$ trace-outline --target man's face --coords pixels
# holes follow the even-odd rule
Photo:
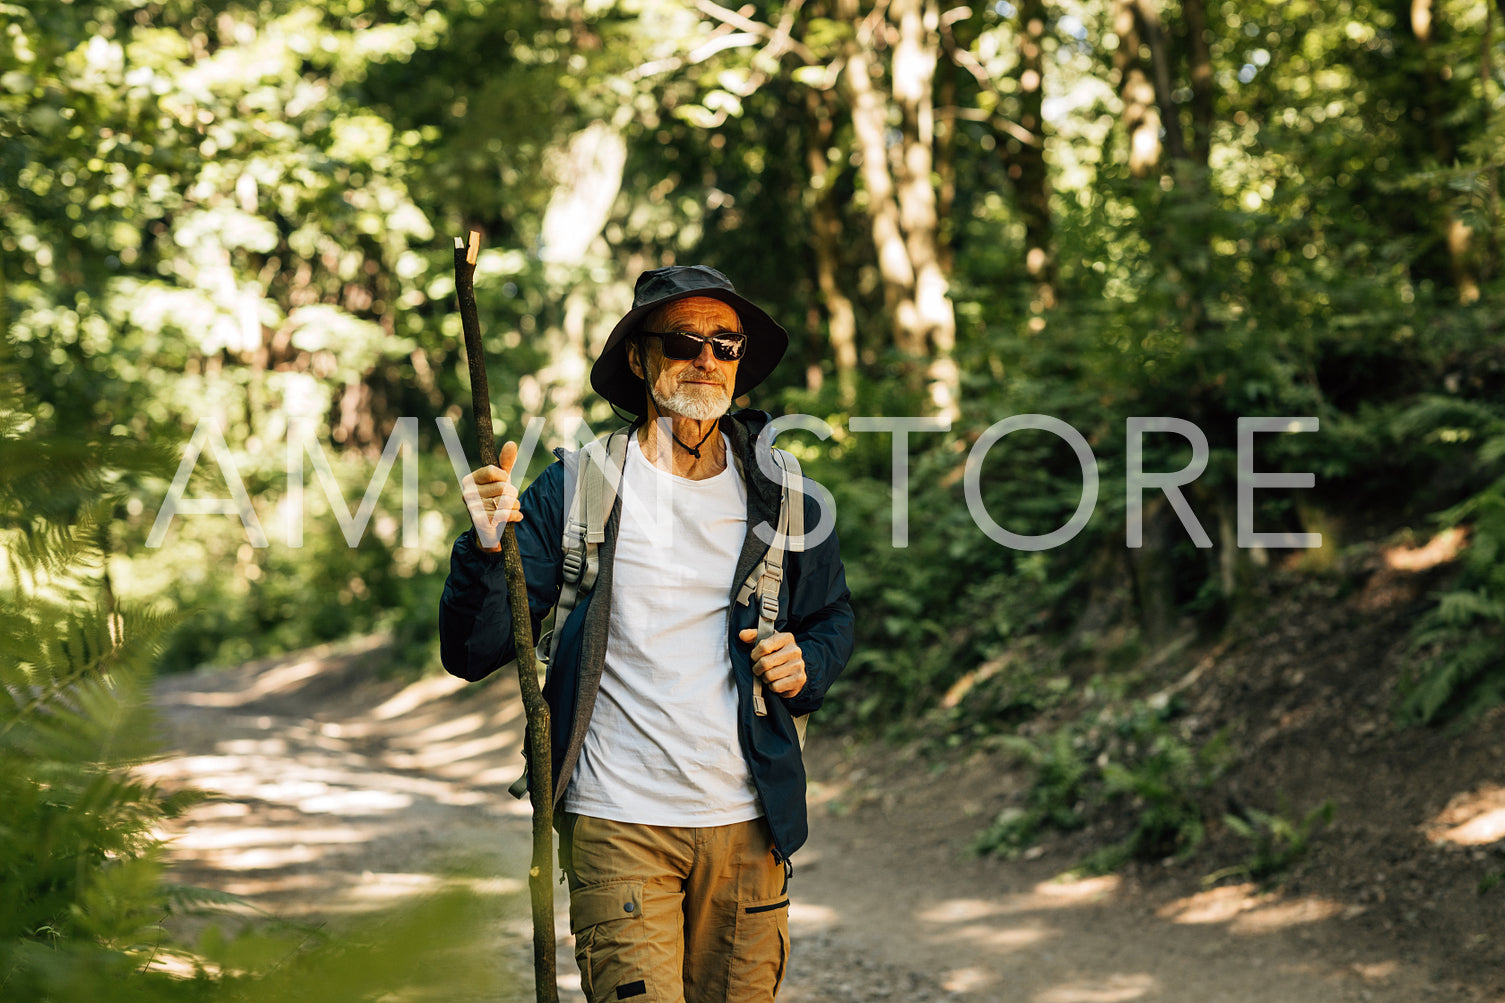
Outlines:
[[[629,363],[634,373],[644,379],[653,400],[662,413],[704,421],[719,418],[729,408],[739,362],[716,359],[708,342],[695,359],[683,361],[664,358],[660,338],[647,337],[638,341],[638,351],[629,351]],[[647,315],[642,330],[656,332],[684,331],[707,337],[728,332],[743,332],[740,320],[734,308],[719,300],[708,297],[689,297],[669,304]]]

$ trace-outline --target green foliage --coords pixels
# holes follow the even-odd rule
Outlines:
[[[851,416],[923,414],[922,364],[893,347],[893,282],[871,239],[880,204],[861,172],[843,60],[884,14],[851,25],[824,3],[761,5],[765,36],[670,0],[579,5],[437,0],[295,4],[75,0],[8,5],[0,66],[0,325],[32,408],[1,417],[0,442],[46,441],[46,451],[7,447],[0,507],[9,559],[52,576],[85,567],[91,615],[61,610],[3,626],[32,663],[85,664],[120,641],[161,646],[164,669],[235,661],[357,632],[392,631],[406,667],[432,663],[432,609],[460,509],[431,428],[434,416],[461,414],[468,387],[451,300],[450,238],[475,225],[487,238],[477,273],[497,414],[512,435],[524,415],[611,418],[584,386],[585,365],[625,306],[636,271],[670,261],[716,264],[792,331],[789,357],[751,403],[828,417],[833,438],[800,446],[807,472],[832,490],[858,616],[858,650],[826,713],[868,727],[905,726],[936,712],[967,739],[989,736],[1064,703],[1063,680],[1110,635],[1129,645],[1156,644],[1150,609],[1214,633],[1248,601],[1253,559],[1234,545],[1238,416],[1318,415],[1320,434],[1260,437],[1256,470],[1315,473],[1316,491],[1259,490],[1253,515],[1259,531],[1415,526],[1430,512],[1470,533],[1458,574],[1419,625],[1399,713],[1409,722],[1467,718],[1505,695],[1505,535],[1500,330],[1500,86],[1482,73],[1483,4],[1438,0],[1432,39],[1421,40],[1392,3],[1222,5],[1207,27],[1214,95],[1210,121],[1180,95],[1191,50],[1180,10],[1164,12],[1173,93],[1163,102],[1209,150],[1131,174],[1115,56],[1086,26],[1111,23],[1106,0],[1048,9],[1044,24],[1048,221],[1025,204],[1017,23],[995,5],[956,9],[936,75],[936,171],[944,299],[955,311],[962,400],[949,432],[912,435],[908,545],[891,544],[891,437],[848,431]],[[1211,770],[1169,725],[1109,725],[1089,714],[1069,735],[1032,747],[1042,791],[997,837],[1005,850],[1108,799],[1136,806],[1123,854],[1173,854],[1201,839],[1195,792]],[[1091,444],[1100,481],[1095,514],[1079,537],[1048,552],[1014,551],[987,538],[967,508],[965,471],[972,447],[998,420],[1027,412],[1063,418]],[[394,419],[420,417],[426,465],[421,540],[409,548],[379,523],[351,547],[328,509],[312,506],[303,548],[286,547],[275,528],[289,415],[321,422],[346,498],[360,493]],[[1122,546],[1128,491],[1126,417],[1180,416],[1207,434],[1208,467],[1186,494],[1215,548],[1196,549],[1179,529],[1152,582]],[[1054,435],[1022,430],[999,441],[974,471],[988,517],[1018,534],[1045,534],[1066,522],[1084,486],[1075,454]],[[179,519],[161,550],[143,544],[177,457],[161,455],[202,417],[216,418],[274,543],[255,549],[232,517]],[[835,230],[834,282],[856,319],[857,373],[836,373],[829,338],[835,298],[817,280],[813,245],[821,206]],[[1030,230],[1047,222],[1054,306],[1027,272]],[[1177,435],[1146,436],[1144,470],[1178,470],[1190,451]],[[161,598],[185,612],[176,633],[154,618]],[[189,496],[222,498],[225,485],[200,473]],[[878,46],[876,98],[894,81]]]
[[[438,0],[287,6],[174,2],[146,7],[109,0],[7,6],[0,79],[0,314],[18,375],[32,400],[30,431],[54,442],[48,462],[68,469],[179,441],[201,418],[214,418],[265,519],[278,496],[289,416],[308,415],[335,449],[340,483],[360,487],[394,417],[420,416],[428,464],[449,476],[431,421],[468,394],[452,303],[450,236],[473,224],[488,234],[479,287],[494,365],[512,373],[541,373],[559,346],[541,334],[559,318],[558,293],[581,276],[528,257],[554,184],[544,162],[568,136],[577,99],[589,92],[560,40],[563,11],[531,4]],[[122,598],[173,597],[189,615],[169,645],[168,668],[247,657],[356,632],[393,630],[410,664],[429,664],[433,601],[451,522],[425,519],[422,544],[399,548],[389,537],[348,548],[326,515],[304,549],[247,554],[234,520],[181,519],[162,551],[141,547],[173,467],[133,473],[126,463],[111,543],[115,587]],[[516,379],[493,382],[504,419],[524,410]],[[224,497],[224,483],[198,476],[192,497]],[[424,505],[440,516],[433,474]],[[57,504],[57,496],[39,491],[35,505]],[[56,480],[58,470],[16,472]]]
[[[970,446],[987,426],[1011,412],[987,416],[982,404],[950,433],[916,432],[909,436],[906,539],[894,546],[893,435],[846,431],[801,457],[807,474],[832,490],[843,553],[861,556],[847,561],[847,581],[864,610],[857,623],[857,652],[831,696],[840,713],[855,724],[916,723],[973,670],[1002,656],[1006,648],[1071,623],[1082,602],[1085,580],[1080,566],[1100,542],[1101,522],[1067,546],[1046,552],[1016,551],[991,540],[972,515],[964,492]],[[978,462],[979,490],[989,517],[1016,533],[1044,535],[1070,517],[1081,491],[1081,472],[1072,450],[1049,433],[1024,430],[1001,438]],[[860,383],[864,414],[914,414],[920,409],[901,384]],[[988,693],[1004,701],[1040,705],[1051,699],[1046,681],[1054,665],[1048,658],[1009,678],[1019,686],[1009,695],[994,687]],[[849,415],[835,410],[827,397],[786,393],[785,409],[821,414],[832,427],[845,430]]]
[[[1503,476],[1438,516],[1436,522],[1447,528],[1465,528],[1469,535],[1455,580],[1438,596],[1436,606],[1420,619],[1413,631],[1410,644],[1415,663],[1400,687],[1397,712],[1403,723],[1426,724],[1453,719],[1468,720],[1505,701],[1505,559],[1505,480]],[[1471,447],[1479,472],[1494,475],[1505,458],[1505,411],[1479,402],[1468,407],[1454,406],[1451,422],[1436,429],[1439,437]]]
[[[1134,822],[1128,836],[1091,854],[1078,868],[1091,873],[1107,873],[1131,859],[1154,860],[1189,854],[1206,839],[1206,816],[1199,797],[1229,763],[1229,752],[1220,738],[1195,748],[1174,726],[1174,711],[1168,705],[1134,702],[1122,707],[1105,706],[1072,725],[1056,729],[1037,743],[1014,735],[999,739],[998,745],[1021,756],[1036,772],[1023,807],[1007,808],[972,843],[973,852],[1016,855],[1028,848],[1047,830],[1070,831],[1080,828],[1110,803],[1125,805]]]
[[[1109,796],[1126,798],[1135,813],[1134,829],[1122,844],[1122,852],[1131,859],[1153,860],[1189,854],[1204,841],[1206,832],[1202,808],[1197,797],[1224,767],[1225,749],[1221,743],[1214,742],[1197,750],[1173,734],[1140,724],[1137,754],[1127,763],[1107,762],[1103,767],[1104,786]]]
[[[289,503],[279,486],[258,493],[258,505],[272,546],[254,549],[235,515],[178,517],[151,567],[142,571],[137,587],[151,589],[183,610],[184,623],[167,644],[158,665],[161,672],[183,671],[206,665],[229,665],[360,634],[384,633],[392,636],[395,666],[407,672],[436,667],[434,610],[447,566],[441,559],[459,528],[446,510],[454,501],[453,482],[419,482],[417,534],[409,540],[401,531],[401,486],[391,478],[369,523],[352,547],[333,507],[317,485],[305,487],[302,547],[288,547],[267,515],[284,511]],[[354,511],[371,481],[371,464],[355,459],[336,464],[336,477],[347,511]],[[429,471],[437,470],[442,458],[410,458]],[[192,489],[188,495],[225,493],[223,488]]]
[[[481,1000],[511,998],[521,990],[517,976],[495,961],[495,947],[487,920],[494,919],[496,909],[460,881],[447,890],[349,925],[311,950],[299,950],[288,938],[233,938],[210,957],[226,971],[251,971],[249,976],[228,979],[218,998],[256,1003],[318,1003],[329,1000],[378,1000],[396,997],[418,1001]]]
[[[136,768],[158,754],[148,701],[154,663],[178,617],[156,606],[120,602],[111,589],[113,522],[134,477],[165,477],[162,453],[94,443],[83,463],[75,444],[29,434],[37,423],[4,356],[0,354],[0,468],[17,474],[0,480],[0,790],[0,992],[8,999],[80,1003],[191,1003],[404,998],[418,1000],[495,999],[515,990],[515,978],[491,958],[497,904],[475,893],[472,876],[457,874],[442,892],[327,934],[261,918],[233,934],[211,925],[193,946],[176,943],[165,933],[164,920],[247,906],[235,896],[166,882],[161,870],[161,827],[200,799],[193,790],[166,791],[140,779]]]
[[[176,439],[201,416],[218,417],[238,462],[253,466],[278,450],[291,412],[314,415],[353,468],[397,416],[445,414],[467,392],[452,309],[448,238],[474,225],[486,234],[479,285],[498,415],[606,413],[586,397],[581,366],[625,304],[631,272],[667,260],[716,263],[792,330],[790,358],[753,402],[831,416],[920,413],[919,365],[892,348],[887,284],[870,237],[875,209],[855,155],[850,97],[833,72],[859,34],[824,5],[769,4],[758,12],[787,44],[772,45],[679,3],[565,5],[439,0],[308,5],[78,2],[11,6],[0,70],[0,301],[42,428],[98,441]],[[1398,419],[1451,378],[1488,331],[1479,309],[1461,305],[1443,234],[1451,217],[1473,225],[1481,278],[1497,245],[1500,117],[1478,72],[1480,13],[1460,0],[1438,5],[1438,38],[1422,46],[1387,6],[1363,0],[1341,11],[1260,1],[1220,12],[1207,31],[1217,100],[1209,123],[1178,101],[1182,127],[1202,130],[1212,155],[1129,175],[1111,52],[1080,28],[1110,14],[1096,1],[1048,14],[1047,143],[1056,307],[1039,311],[1028,275],[1017,139],[998,123],[1019,120],[1017,24],[987,4],[947,23],[964,59],[938,67],[936,99],[954,110],[935,149],[947,210],[939,224],[964,397],[951,433],[914,436],[910,546],[887,543],[888,437],[850,434],[810,450],[823,482],[835,488],[862,618],[859,657],[835,702],[863,723],[910,718],[1011,644],[1068,625],[1090,601],[1123,537],[1125,416],[1166,414],[1194,420],[1209,436],[1210,464],[1189,495],[1208,528],[1231,528],[1237,415],[1320,415],[1321,435],[1269,437],[1262,468],[1316,471],[1318,506],[1399,507],[1403,518],[1459,501],[1448,489],[1457,458]],[[161,489],[139,489],[119,547],[133,564],[120,588],[150,597],[170,567],[176,596],[200,611],[172,643],[170,666],[227,660],[396,622],[418,643],[429,573],[400,570],[395,588],[377,583],[391,543],[356,552],[312,542],[300,553],[251,554],[180,531],[168,553],[141,554],[138,545]],[[1096,516],[1072,544],[1038,555],[1011,552],[981,535],[966,508],[960,478],[968,447],[997,419],[1031,411],[1064,418],[1092,443],[1102,480]],[[988,513],[1015,532],[1045,533],[1069,516],[1082,485],[1072,452],[1046,433],[1018,432],[996,445],[980,474]],[[826,325],[832,307],[811,266],[816,204],[835,205],[837,279],[859,326],[857,398],[838,401]],[[1237,558],[1179,548],[1169,606],[1213,629],[1237,606]],[[1299,531],[1306,520],[1291,492],[1260,491],[1256,524]],[[558,220],[595,197],[581,252],[562,256]],[[1146,469],[1173,469],[1185,459],[1176,436],[1149,436]],[[1184,64],[1187,25],[1166,11],[1172,65]],[[1464,379],[1455,399],[1488,399],[1490,383]],[[604,145],[576,144],[586,134],[622,144],[620,171]],[[270,475],[253,486],[259,502],[279,494]]]
[[[192,792],[167,793],[134,777],[131,770],[154,754],[145,702],[153,661],[174,618],[152,607],[119,603],[108,589],[109,514],[120,500],[122,475],[150,471],[138,456],[135,470],[122,462],[128,451],[95,450],[92,462],[80,462],[74,447],[29,434],[34,421],[20,398],[13,370],[0,355],[0,467],[19,474],[0,481],[0,542],[6,561],[0,584],[0,800],[6,807],[0,830],[0,982],[9,997],[24,999],[83,999],[79,985],[102,987],[118,979],[133,980],[162,942],[159,922],[168,907],[159,882],[156,827],[194,801]],[[132,999],[130,985],[111,998]]]
[[[1208,876],[1205,883],[1212,884],[1229,877],[1241,876],[1265,883],[1286,874],[1308,854],[1313,837],[1324,827],[1332,823],[1336,809],[1335,804],[1330,798],[1306,813],[1298,820],[1291,816],[1289,806],[1283,801],[1278,813],[1269,813],[1249,808],[1241,814],[1226,814],[1223,821],[1231,831],[1250,844],[1250,854],[1243,863]]]
[[[1005,809],[971,844],[972,852],[980,854],[998,853],[1013,857],[1031,846],[1045,827],[1068,831],[1079,828],[1083,823],[1084,787],[1093,774],[1093,766],[1085,756],[1085,746],[1067,729],[1058,729],[1038,744],[1017,736],[1006,736],[999,740],[1003,748],[1018,755],[1035,768],[1036,776],[1023,808]]]

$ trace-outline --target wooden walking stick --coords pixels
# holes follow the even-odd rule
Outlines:
[[[534,960],[537,1003],[557,1003],[556,957],[553,908],[552,821],[554,815],[549,710],[543,698],[537,672],[528,595],[514,528],[508,521],[502,535],[502,555],[509,596],[521,696],[525,710],[533,843],[529,882],[534,934]],[[494,465],[497,461],[488,384],[474,292],[474,273],[481,235],[472,229],[468,248],[460,238],[455,239],[456,294],[461,317],[472,389],[472,404],[483,465]]]

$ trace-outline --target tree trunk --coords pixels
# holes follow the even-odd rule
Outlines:
[[[840,402],[844,408],[856,404],[857,367],[858,363],[856,315],[853,303],[840,286],[842,223],[835,188],[841,164],[832,162],[827,152],[831,148],[834,132],[834,113],[825,93],[809,87],[806,91],[806,154],[810,180],[806,195],[812,227],[812,240],[818,288],[827,316],[828,338],[833,358]]]
[[[1252,599],[1255,568],[1268,564],[1268,555],[1263,547],[1240,548],[1237,542],[1236,507],[1217,495],[1210,499],[1218,526],[1217,546],[1209,552],[1216,558],[1225,616],[1230,619],[1240,614]]]
[[[1012,136],[1004,140],[1003,147],[1010,155],[1009,175],[1015,184],[1020,213],[1025,225],[1025,270],[1033,286],[1030,308],[1032,330],[1044,329],[1044,313],[1054,308],[1057,301],[1057,280],[1047,166],[1044,158],[1043,87],[1044,62],[1042,41],[1046,22],[1045,0],[1022,0],[1019,8],[1020,40],[1017,81],[1020,98],[1020,125],[1032,137],[1028,143]]]
[[[1183,14],[1186,24],[1192,95],[1191,107],[1193,128],[1191,150],[1194,161],[1203,168],[1208,166],[1215,111],[1214,78],[1207,32],[1205,0],[1183,0]]]
[[[541,225],[541,253],[552,282],[572,288],[565,300],[560,324],[547,327],[540,340],[548,346],[548,363],[518,380],[523,413],[581,416],[588,380],[588,333],[593,311],[601,305],[578,284],[565,279],[592,259],[594,243],[604,229],[622,183],[627,155],[626,142],[615,126],[599,121],[573,134],[559,151],[551,172],[554,184]]]
[[[1481,279],[1487,281],[1493,278],[1499,267],[1501,252],[1499,240],[1500,232],[1500,186],[1505,177],[1505,171],[1496,165],[1488,174],[1488,236],[1480,271]],[[1498,89],[1494,84],[1492,57],[1494,41],[1495,7],[1487,7],[1480,57],[1480,76],[1483,87],[1482,93],[1485,103],[1485,119],[1482,131],[1487,135],[1492,127],[1493,110],[1498,106]],[[1505,11],[1505,0],[1499,0],[1500,8]]]
[[[959,376],[954,360],[955,316],[938,253],[938,224],[933,172],[934,112],[933,87],[938,50],[939,12],[935,0],[897,0],[888,7],[889,27],[896,39],[891,64],[892,102],[874,86],[874,57],[859,41],[849,45],[845,80],[851,93],[851,111],[875,245],[896,347],[910,359],[930,358],[924,373],[929,406],[935,414],[951,418],[957,413]],[[892,108],[899,112],[899,143],[891,163],[887,137]],[[845,20],[857,21],[856,0],[846,0],[838,6]]]
[[[938,59],[936,108],[949,110],[947,114],[937,116],[935,125],[936,137],[935,147],[937,190],[937,211],[940,224],[938,232],[938,256],[943,272],[949,276],[954,270],[954,256],[955,228],[952,219],[957,187],[957,179],[955,159],[957,130],[955,116],[949,112],[955,109],[957,100],[956,65],[952,59]]]
[[[1171,637],[1176,620],[1175,574],[1171,555],[1182,526],[1163,495],[1158,495],[1145,506],[1142,516],[1144,533],[1141,547],[1127,550],[1141,629],[1144,639],[1153,646]]]
[[[1446,168],[1453,165],[1457,152],[1457,144],[1446,122],[1451,112],[1442,71],[1438,66],[1433,47],[1441,28],[1438,18],[1441,14],[1433,0],[1407,0],[1409,17],[1401,19],[1411,28],[1411,35],[1419,50],[1418,90],[1422,114],[1428,123],[1432,150],[1439,166]],[[1477,268],[1474,229],[1460,217],[1447,192],[1438,191],[1433,197],[1442,201],[1442,232],[1448,257],[1453,284],[1460,302],[1465,304],[1477,302],[1481,294]]]
[[[902,322],[901,303],[912,294],[915,282],[914,270],[908,256],[900,224],[900,214],[889,167],[885,135],[887,127],[887,107],[873,86],[871,56],[855,45],[847,62],[846,80],[852,96],[851,112],[861,174],[867,194],[867,210],[884,290],[885,307],[893,323],[893,341],[902,354],[918,355],[924,346],[914,344],[913,329]]]
[[[1122,117],[1129,143],[1129,166],[1131,174],[1138,179],[1148,176],[1158,164],[1161,153],[1159,116],[1155,106],[1155,91],[1143,69],[1140,54],[1142,39],[1136,14],[1137,0],[1113,0],[1113,22],[1118,44],[1114,51],[1114,63],[1118,73],[1118,86],[1122,107]]]
[[[1169,56],[1165,34],[1154,0],[1135,0],[1134,7],[1143,39],[1150,51],[1154,78],[1154,94],[1164,132],[1169,157],[1173,160],[1185,160],[1187,155],[1179,116],[1174,99]]]
[[[891,68],[893,94],[900,113],[900,166],[897,192],[906,248],[915,273],[913,340],[929,350],[928,396],[934,414],[955,418],[959,401],[959,375],[954,362],[955,318],[947,279],[941,268],[938,250],[938,221],[934,181],[934,82],[939,50],[939,12],[937,0],[893,0],[889,16],[898,26],[899,38],[893,54]]]

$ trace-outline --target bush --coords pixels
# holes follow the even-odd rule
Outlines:
[[[1244,876],[1259,881],[1267,881],[1286,873],[1308,854],[1313,836],[1319,829],[1332,823],[1335,813],[1335,803],[1329,799],[1303,815],[1299,821],[1291,818],[1289,807],[1282,798],[1281,810],[1274,814],[1248,808],[1241,815],[1229,814],[1224,816],[1224,822],[1232,831],[1252,846],[1247,861],[1208,876],[1205,883],[1212,884],[1229,876]]]
[[[1199,796],[1228,767],[1229,753],[1221,737],[1197,748],[1174,725],[1175,707],[1137,700],[1122,708],[1107,707],[1053,732],[1038,743],[1014,736],[1000,740],[1003,747],[1020,753],[1035,767],[1035,777],[1023,807],[1007,809],[972,842],[974,852],[1016,855],[1029,847],[1047,830],[1072,831],[1113,804],[1124,805],[1133,821],[1129,835],[1093,853],[1079,868],[1092,873],[1110,872],[1130,859],[1157,860],[1190,853],[1206,839],[1206,816]]]
[[[111,513],[119,499],[111,490],[121,471],[150,469],[149,456],[111,443],[61,443],[33,437],[18,385],[0,373],[0,468],[15,474],[0,480],[0,545],[7,557],[7,577],[0,585],[0,803],[5,805],[0,832],[0,979],[8,999],[84,999],[79,986],[88,985],[112,999],[129,999],[137,973],[163,941],[159,923],[167,908],[157,860],[156,827],[194,800],[192,793],[168,795],[133,778],[130,770],[153,753],[145,707],[153,659],[174,618],[153,608],[116,602],[106,570]]]
[[[108,442],[59,441],[35,436],[16,381],[9,379],[0,356],[0,508],[0,721],[0,998],[57,1003],[294,1003],[298,1001],[403,999],[440,1001],[492,999],[515,993],[517,979],[492,957],[496,904],[475,891],[472,878],[458,874],[447,890],[407,907],[386,911],[328,936],[263,921],[232,937],[213,928],[192,948],[169,941],[162,922],[175,914],[225,902],[227,896],[164,882],[160,858],[162,825],[200,797],[195,791],[166,792],[133,776],[133,768],[157,754],[148,706],[154,664],[178,618],[154,605],[122,602],[115,595],[106,559],[119,528],[112,522],[130,478],[171,472],[172,450],[139,450]],[[171,974],[158,963],[170,958],[187,974]]]
[[[1410,642],[1415,666],[1401,684],[1397,713],[1403,723],[1424,724],[1453,719],[1467,720],[1505,701],[1505,587],[1505,477],[1500,477],[1435,518],[1444,527],[1468,527],[1470,539],[1455,580],[1413,630]],[[1431,414],[1445,408],[1452,420],[1437,432],[1458,441],[1479,443],[1474,454],[1476,471],[1494,475],[1505,461],[1505,410],[1484,404],[1432,401],[1420,405]]]
[[[436,667],[437,601],[448,565],[449,546],[459,529],[450,508],[458,503],[452,483],[433,481],[420,486],[418,539],[406,540],[400,533],[396,516],[401,497],[391,480],[376,513],[353,547],[317,486],[306,489],[303,545],[291,547],[268,517],[286,504],[271,482],[254,496],[270,545],[254,549],[235,516],[176,518],[159,550],[138,549],[130,567],[133,589],[166,597],[184,612],[183,626],[167,641],[158,669],[168,674],[213,665],[230,665],[358,635],[382,632],[394,635],[397,665],[413,671]],[[335,471],[352,509],[369,482],[372,464],[357,459],[336,462]],[[154,509],[167,490],[164,484],[147,509]]]

